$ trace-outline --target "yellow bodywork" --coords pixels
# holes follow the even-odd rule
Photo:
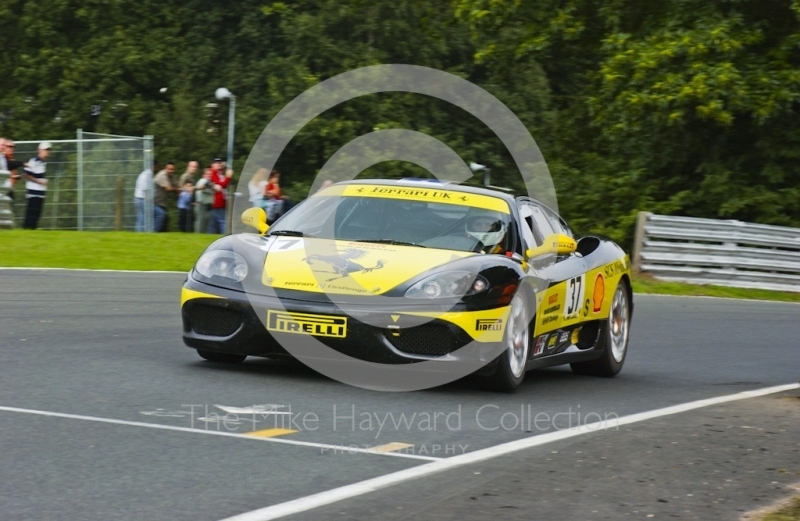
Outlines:
[[[627,256],[623,259],[615,261],[553,286],[537,295],[537,312],[534,335],[539,335],[572,326],[582,322],[608,318],[613,294],[624,275],[630,276],[630,262]]]
[[[263,284],[274,288],[298,290],[316,293],[359,295],[377,295],[385,293],[398,285],[427,270],[475,254],[467,252],[370,243],[305,238],[281,237],[271,246],[262,277]]]

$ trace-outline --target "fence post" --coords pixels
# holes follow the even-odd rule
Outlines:
[[[641,252],[645,236],[645,228],[648,218],[651,214],[647,212],[638,212],[633,248],[632,269],[634,273],[640,273],[641,257]]]
[[[124,180],[123,176],[118,176],[117,179],[115,199],[116,200],[115,211],[115,231],[122,231],[123,211],[123,186]]]
[[[143,170],[149,170],[151,174],[148,180],[148,186],[146,193],[144,208],[145,209],[144,230],[150,232],[154,232],[154,203],[153,198],[154,194],[153,189],[154,162],[153,151],[153,135],[144,136],[143,147],[143,157],[144,159]]]
[[[10,177],[10,172],[5,170],[0,170],[0,229],[13,229],[14,225],[14,218],[10,203],[11,199],[7,195],[10,185],[8,184]]]
[[[230,182],[227,188],[226,203],[226,228],[225,233],[228,235],[232,234],[232,228],[233,212],[235,204],[235,187],[233,182]]]
[[[77,229],[82,232],[84,223],[83,214],[83,152],[83,131],[79,128],[77,131]]]

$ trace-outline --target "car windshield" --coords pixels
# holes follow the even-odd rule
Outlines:
[[[373,186],[345,185],[332,187],[309,198],[277,222],[269,231],[270,235],[291,235],[352,241],[378,242],[434,248],[489,253],[503,253],[510,249],[510,216],[507,203],[500,198],[443,190],[420,190]],[[372,192],[377,189],[388,193]]]

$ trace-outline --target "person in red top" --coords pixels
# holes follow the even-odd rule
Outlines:
[[[225,234],[227,230],[226,225],[226,189],[230,183],[233,172],[230,168],[223,174],[221,158],[215,158],[212,164],[211,175],[209,182],[214,194],[213,200],[211,206],[211,213],[207,229],[207,233]]]
[[[285,202],[280,185],[280,173],[276,170],[272,170],[268,178],[268,182],[264,190],[264,206],[267,213],[267,222],[270,226],[278,217],[283,214],[285,210],[284,206]]]

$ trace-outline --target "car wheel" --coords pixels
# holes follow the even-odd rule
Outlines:
[[[199,356],[206,360],[214,362],[225,363],[241,363],[248,356],[243,355],[200,350],[198,348],[197,352]]]
[[[602,357],[591,361],[571,364],[572,371],[577,374],[609,377],[613,377],[620,372],[624,363],[628,347],[630,320],[630,304],[626,284],[622,281],[616,288],[612,301],[610,313],[607,321],[602,328],[598,348],[602,353]]]
[[[489,386],[495,390],[509,392],[516,390],[521,384],[525,376],[525,366],[528,359],[531,338],[530,327],[531,322],[528,315],[528,308],[525,297],[518,292],[512,300],[503,343],[505,348],[499,359],[495,373],[488,377]]]

